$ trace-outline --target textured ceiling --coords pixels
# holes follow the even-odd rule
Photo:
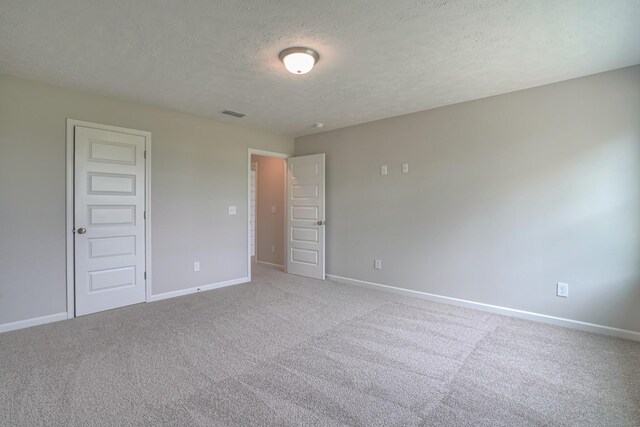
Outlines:
[[[179,110],[184,112],[296,136],[316,132],[312,123],[324,122],[326,130],[550,83],[640,63],[640,0],[433,0],[256,0],[252,1],[174,0],[106,1],[97,0],[0,0],[0,72]],[[279,50],[296,45],[312,46],[322,55],[313,72],[302,76],[289,74],[278,60]],[[243,112],[248,116],[240,119],[219,115],[224,108]]]

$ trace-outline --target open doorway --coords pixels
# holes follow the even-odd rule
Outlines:
[[[251,272],[258,263],[285,270],[286,237],[285,222],[287,165],[285,160],[288,156],[284,154],[249,149],[249,225],[248,232],[249,238],[248,271],[251,278]]]

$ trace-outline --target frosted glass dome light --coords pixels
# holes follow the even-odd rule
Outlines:
[[[312,70],[312,69],[319,59],[318,53],[313,49],[302,47],[291,47],[280,52],[279,57],[288,71],[294,74],[305,74]]]

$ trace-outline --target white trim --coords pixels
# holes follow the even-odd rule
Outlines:
[[[515,309],[434,294],[365,281],[327,274],[327,278],[342,283],[373,288],[382,289],[390,292],[448,304],[470,308],[539,322],[590,332],[613,336],[636,341],[640,341],[640,332],[622,329],[575,320]]]
[[[250,282],[249,277],[244,277],[242,278],[234,279],[226,281],[215,283],[205,285],[186,289],[168,292],[155,295],[152,295],[148,301],[152,302],[172,298],[186,295],[191,294],[198,292],[211,290],[234,285],[247,283]]]
[[[146,290],[145,301],[149,302],[152,295],[152,220],[151,197],[151,187],[152,155],[152,136],[150,132],[144,132],[146,138],[145,151],[145,215],[145,254]]]
[[[74,213],[74,137],[74,131],[75,121],[71,119],[67,119],[66,126],[66,221],[65,234],[66,238],[65,242],[66,246],[66,303],[67,319],[75,317],[74,263],[74,241],[73,237]]]
[[[277,158],[286,159],[292,156],[293,155],[283,153],[268,151],[259,149],[249,148],[249,152],[254,155],[256,155],[268,157],[273,157]]]
[[[187,289],[164,293],[148,297],[146,302],[152,302],[177,297],[194,293],[204,291],[240,284],[247,283],[250,281],[248,277],[235,279]],[[2,324],[0,324],[0,333],[36,326],[61,321],[68,320],[68,312],[62,312],[56,314],[39,317],[18,321]]]
[[[150,132],[71,119],[67,119],[66,126],[66,254],[67,310],[66,315],[69,319],[75,317],[75,295],[74,284],[75,280],[74,257],[74,242],[73,237],[74,217],[74,127],[78,126],[143,136],[145,140],[146,159],[145,164],[145,209],[146,213],[145,230],[145,250],[146,288],[145,301],[149,302],[152,294],[151,235],[151,167],[152,137]]]
[[[247,273],[248,281],[251,281],[252,273],[251,251],[249,239],[250,239],[250,229],[251,205],[250,201],[251,193],[251,171],[252,155],[256,155],[286,159],[293,155],[288,154],[263,150],[260,149],[248,148],[247,178],[247,242]],[[287,180],[285,175],[284,185],[285,187],[285,201],[287,198]],[[257,211],[256,213],[256,261],[257,259]],[[256,191],[257,191],[258,179],[257,170],[256,173]],[[257,192],[256,193],[256,210],[257,208]],[[285,234],[286,232],[286,223],[285,225]]]
[[[248,217],[249,225],[249,247],[250,257],[255,257],[257,261],[257,230],[257,214],[258,172],[258,163],[251,160],[250,164],[250,168],[249,177],[250,181],[249,200],[249,219]],[[253,241],[251,241],[251,225],[250,227],[252,213],[253,214],[254,226],[254,232]],[[255,193],[255,197],[253,201],[251,198],[251,185],[254,178],[255,180],[255,185],[253,189]],[[251,245],[255,246],[254,247],[254,252],[251,256]],[[251,205],[252,200],[254,203],[253,210],[252,212]],[[252,173],[256,174],[252,179]],[[251,276],[249,272],[248,274],[249,278]]]
[[[284,265],[277,264],[273,263],[265,262],[264,261],[256,260],[256,263],[280,268],[284,270]]]
[[[283,235],[284,247],[283,261],[282,272],[288,273],[286,262],[288,255],[289,250],[287,238],[288,235],[287,230],[287,216],[289,213],[287,212],[288,190],[288,163],[287,159],[294,156],[289,156],[283,163],[283,174],[284,178],[283,183],[284,188],[283,192],[284,198],[284,209],[283,222],[284,237]],[[257,251],[256,253],[256,262],[257,260]]]
[[[248,277],[235,279],[187,289],[164,293],[147,297],[147,302],[157,301],[177,297],[194,293],[204,291],[240,284],[247,283],[250,281]],[[55,314],[2,324],[0,324],[0,333],[11,331],[44,324],[51,323],[68,319],[68,312],[62,312]]]
[[[11,322],[10,323],[0,324],[0,333],[21,329],[29,327],[36,326],[59,321],[67,320],[67,312],[62,312],[56,314],[38,317],[34,318]]]

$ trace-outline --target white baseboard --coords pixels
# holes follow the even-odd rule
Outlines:
[[[210,290],[234,285],[238,284],[247,283],[250,281],[248,277],[244,277],[242,278],[234,279],[222,282],[215,283],[181,290],[163,293],[151,296],[147,301],[150,302],[162,300],[190,294],[198,292]]]
[[[21,329],[25,328],[69,319],[68,318],[68,313],[66,312],[55,314],[2,324],[0,324],[0,333]],[[156,295],[152,295],[148,302],[156,301],[179,296],[191,294],[197,292],[215,289],[238,284],[250,282],[247,277],[226,281],[177,291],[164,293]]]
[[[327,278],[342,283],[380,289],[399,294],[415,297],[432,301],[450,304],[479,310],[494,313],[561,326],[584,331],[613,336],[636,341],[640,341],[640,332],[622,329],[580,321],[537,313],[482,303],[450,297],[418,291],[365,281],[327,274]]]
[[[0,333],[5,332],[11,331],[44,324],[55,322],[63,320],[67,320],[67,312],[64,312],[55,314],[17,321],[3,324],[0,324]]]
[[[276,264],[262,261],[258,260],[257,259],[256,263],[270,266],[274,267],[278,267],[279,268],[284,269],[284,265]]]

